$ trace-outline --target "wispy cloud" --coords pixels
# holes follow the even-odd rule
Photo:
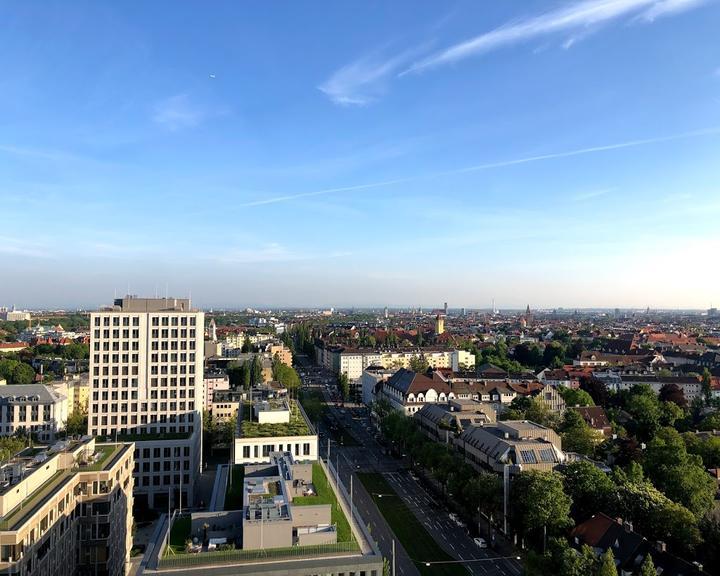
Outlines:
[[[712,127],[671,135],[652,138],[638,139],[615,143],[539,155],[528,156],[501,161],[485,163],[443,171],[361,184],[324,189],[306,192],[273,196],[239,204],[238,207],[252,207],[280,203],[304,198],[338,193],[353,192],[385,187],[435,178],[450,176],[549,160],[581,156],[596,153],[637,147],[666,142],[704,136],[720,134],[720,127]]]
[[[363,57],[337,70],[317,88],[336,104],[344,106],[365,106],[375,101],[384,93],[388,79],[409,63],[418,53],[420,49],[413,49],[389,58],[376,54]]]
[[[202,122],[207,116],[207,111],[191,102],[190,97],[186,94],[178,94],[156,103],[152,117],[153,121],[158,124],[171,131],[175,131],[196,126]]]
[[[414,63],[399,75],[418,72],[439,66],[452,63],[493,51],[500,48],[559,33],[570,34],[570,38],[563,44],[567,49],[579,38],[604,25],[617,20],[630,17],[644,21],[651,22],[660,17],[677,14],[689,10],[707,2],[709,0],[584,0],[563,8],[517,21],[507,23],[495,29],[451,46]]]
[[[589,200],[604,196],[614,191],[616,189],[611,187],[612,188],[607,188],[587,191],[578,193],[573,196],[572,199],[577,202],[580,202]]]

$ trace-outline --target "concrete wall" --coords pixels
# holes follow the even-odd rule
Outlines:
[[[242,545],[243,549],[262,549],[288,547],[293,546],[292,535],[292,522],[288,519],[287,520],[269,521],[249,521],[247,520],[243,522],[243,530]]]
[[[206,522],[209,526],[208,531],[229,531],[236,530],[239,536],[242,525],[243,512],[239,509],[238,511],[216,512],[197,512],[191,514],[191,534],[200,538],[204,537],[204,531],[203,526]]]

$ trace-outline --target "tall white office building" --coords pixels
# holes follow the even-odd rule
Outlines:
[[[194,490],[201,464],[204,313],[192,309],[189,299],[161,298],[142,298],[127,296],[115,301],[113,306],[91,314],[89,429],[90,434],[135,442],[134,498],[136,509],[193,506]]]

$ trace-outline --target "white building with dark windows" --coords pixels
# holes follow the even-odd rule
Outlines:
[[[162,508],[193,505],[195,482],[200,471],[203,395],[203,353],[204,313],[193,309],[188,299],[162,298],[149,299],[128,296],[115,300],[114,306],[90,315],[90,366],[89,433],[97,436],[135,441],[134,495],[138,508]]]
[[[377,397],[387,400],[393,408],[410,416],[416,413],[426,404],[445,403],[456,397],[449,384],[434,373],[433,378],[402,368],[381,384],[381,388]]]
[[[42,442],[49,442],[53,440],[56,433],[65,427],[69,410],[67,397],[42,384],[29,384],[25,385],[0,385],[0,435],[10,435],[21,432],[34,434]]]

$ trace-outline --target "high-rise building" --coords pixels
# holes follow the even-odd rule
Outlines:
[[[195,484],[202,462],[201,447],[202,417],[204,313],[193,309],[188,299],[162,298],[149,299],[129,296],[115,300],[114,306],[91,314],[89,432],[96,436],[135,441],[134,495],[137,509],[193,506]]]

